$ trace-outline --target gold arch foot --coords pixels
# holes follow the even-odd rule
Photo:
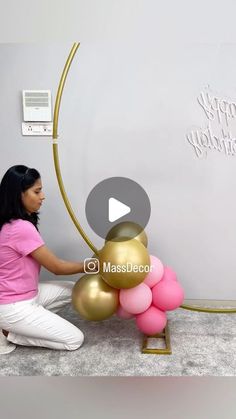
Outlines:
[[[145,335],[143,339],[142,349],[141,352],[145,354],[155,354],[168,355],[172,354],[170,339],[170,334],[168,325],[168,321],[167,324],[164,330],[160,333],[150,336]],[[149,342],[148,341],[152,339],[160,339],[164,340],[165,348],[153,348],[148,346]]]

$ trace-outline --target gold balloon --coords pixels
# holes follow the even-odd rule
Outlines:
[[[120,223],[115,225],[108,233],[106,237],[106,242],[109,241],[113,240],[115,238],[119,238],[120,240],[125,237],[133,238],[139,241],[146,247],[147,247],[148,241],[147,236],[145,232],[142,228],[141,226],[136,223],[132,222],[122,222]]]
[[[76,283],[73,288],[72,295],[72,304],[75,310],[79,312],[81,316],[88,320],[97,321],[106,319],[112,316],[116,311],[118,307],[119,303],[119,299],[118,290],[111,287],[103,280],[100,274],[86,274],[79,279]]]
[[[131,288],[140,284],[149,272],[150,262],[150,258],[146,248],[142,243],[135,239],[130,239],[128,238],[124,241],[120,241],[118,238],[107,242],[99,252],[100,268],[100,273],[105,281],[111,286],[115,288]]]

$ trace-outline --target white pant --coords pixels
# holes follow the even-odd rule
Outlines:
[[[71,302],[71,295],[74,282],[68,281],[53,281],[49,282],[44,282],[39,284],[39,292],[37,296],[32,299],[8,304],[0,304],[0,328],[9,331],[7,339],[15,344],[29,346],[38,346],[61,350],[76,350],[82,345],[84,338],[83,333],[75,326],[55,313],[67,304]]]

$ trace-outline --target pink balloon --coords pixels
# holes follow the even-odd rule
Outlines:
[[[150,258],[150,266],[152,267],[152,271],[149,272],[145,278],[143,282],[151,288],[155,285],[162,279],[164,272],[164,267],[161,261],[156,257],[151,255]]]
[[[123,309],[130,313],[134,314],[138,314],[148,309],[148,308],[151,304],[152,300],[152,293],[150,289],[146,284],[142,283],[137,286],[129,289],[121,289],[119,294],[120,298],[120,303]]]
[[[152,292],[153,298],[153,302],[154,306],[160,309],[165,311],[169,310],[173,310],[179,307],[182,303],[184,299],[184,292],[182,288],[178,282],[173,280],[168,280],[162,279],[158,284],[153,287]]]
[[[133,317],[134,317],[134,315],[130,313],[129,314],[126,310],[125,311],[121,305],[120,305],[117,310],[116,315],[121,318],[124,319],[129,319]]]
[[[136,323],[138,328],[145,334],[150,336],[160,332],[165,328],[167,321],[166,313],[158,309],[152,305],[143,313],[137,315],[136,318]]]
[[[177,281],[177,277],[175,272],[169,267],[166,266],[164,269],[164,273],[162,279],[165,280],[172,280]]]

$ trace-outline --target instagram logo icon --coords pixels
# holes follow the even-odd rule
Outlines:
[[[85,259],[84,260],[84,272],[88,274],[90,274],[99,273],[100,267],[99,260],[96,258],[87,258]]]

